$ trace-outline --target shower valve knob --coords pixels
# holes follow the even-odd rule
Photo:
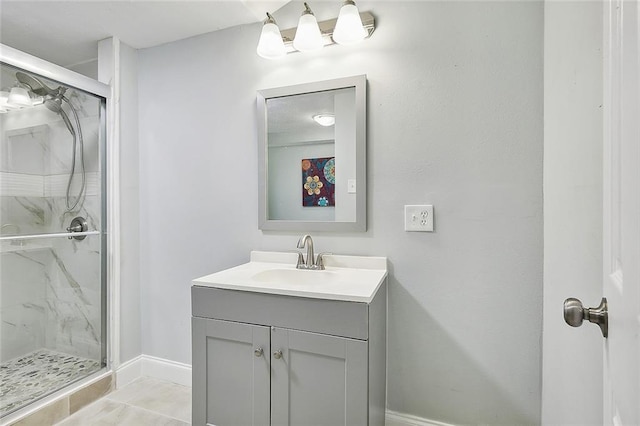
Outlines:
[[[68,233],[80,233],[88,231],[88,225],[87,220],[82,217],[78,216],[72,220],[70,226],[66,228]],[[87,235],[79,235],[77,236],[68,236],[69,239],[83,240]]]

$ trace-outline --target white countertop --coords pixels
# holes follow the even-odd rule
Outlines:
[[[312,298],[370,303],[387,276],[387,262],[386,257],[325,255],[325,271],[303,270],[296,269],[297,253],[251,251],[250,262],[193,280],[193,285],[207,287]]]

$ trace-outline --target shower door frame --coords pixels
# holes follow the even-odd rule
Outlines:
[[[117,250],[118,224],[119,217],[118,186],[113,184],[117,182],[111,171],[118,170],[118,161],[114,147],[117,142],[113,135],[113,99],[111,86],[0,43],[0,62],[38,75],[104,99],[100,104],[99,116],[105,118],[99,132],[101,177],[101,222],[100,226],[101,240],[101,287],[104,294],[101,307],[103,319],[101,326],[101,345],[102,357],[108,371],[114,371],[113,358],[117,358],[118,342],[117,330],[112,326],[113,320],[117,314],[118,301],[113,298],[118,293],[114,286],[118,284],[119,266],[114,261],[114,250]]]

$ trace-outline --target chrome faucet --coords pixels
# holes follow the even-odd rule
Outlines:
[[[297,269],[320,270],[325,270],[324,259],[324,255],[329,255],[332,253],[319,253],[316,258],[314,255],[313,241],[310,235],[306,234],[299,239],[297,244],[297,248],[302,249],[306,246],[307,248],[306,262],[302,253],[298,251],[298,258],[296,266]]]
[[[307,248],[306,263],[301,263],[299,258],[296,268],[301,269],[315,269],[315,264],[313,242],[312,237],[308,234],[304,234],[299,240],[297,244],[297,248],[302,249],[306,246]]]

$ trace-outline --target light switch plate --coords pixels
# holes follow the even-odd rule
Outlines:
[[[347,193],[356,193],[356,180],[354,179],[348,179],[347,182]]]
[[[414,232],[433,232],[433,205],[405,205],[405,231]]]

